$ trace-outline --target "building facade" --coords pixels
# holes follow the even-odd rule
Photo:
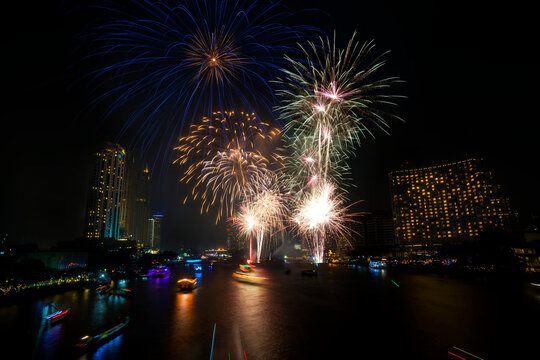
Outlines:
[[[110,238],[119,239],[122,216],[122,200],[125,196],[124,192],[126,169],[126,155],[124,149],[118,144],[107,143],[107,146],[95,154],[94,170],[91,176],[87,201],[86,224],[85,238]]]
[[[394,222],[392,216],[389,214],[382,214],[377,213],[373,214],[367,214],[362,217],[363,233],[363,237],[360,238],[360,246],[393,246],[395,243],[395,235]]]
[[[469,159],[442,165],[414,169],[395,171],[389,174],[394,227],[398,244],[422,243],[433,244],[446,242],[470,240],[476,237],[480,232],[490,229],[508,229],[511,217],[508,199],[502,196],[501,189],[494,181],[492,173],[485,168],[483,159]]]
[[[143,170],[136,165],[135,161],[131,159],[128,166],[128,184],[126,194],[126,206],[125,229],[126,237],[136,241],[139,247],[150,247],[149,228],[150,206],[149,202],[150,186],[150,173],[147,164]]]
[[[155,214],[157,215],[152,215],[152,217],[148,219],[149,239],[149,247],[153,249],[159,250],[161,248],[163,237],[163,220],[164,216],[160,214]]]

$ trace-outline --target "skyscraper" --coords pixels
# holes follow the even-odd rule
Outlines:
[[[395,244],[395,238],[393,218],[390,214],[382,213],[376,213],[374,214],[367,214],[362,218],[363,234],[359,241],[362,246],[391,246]]]
[[[105,237],[118,239],[120,235],[121,209],[122,209],[121,203],[124,196],[124,188],[126,165],[124,148],[117,144],[107,143],[106,147],[95,154],[94,170],[90,179],[87,203],[87,216],[85,237],[90,238],[105,238]]]
[[[128,166],[128,184],[126,194],[126,206],[125,229],[127,236],[136,241],[139,246],[150,247],[149,232],[148,228],[149,224],[149,196],[150,174],[147,164],[143,170],[135,163],[134,159],[130,159]]]
[[[510,221],[510,214],[508,200],[502,196],[500,186],[495,183],[491,172],[485,168],[483,159],[469,159],[442,165],[421,168],[396,171],[389,173],[391,190],[392,208],[397,243],[437,243],[456,240],[460,241],[473,239],[481,232],[488,229],[508,229]]]
[[[157,214],[152,216],[149,220],[148,218],[149,226],[149,247],[153,249],[160,249],[162,244],[163,236],[163,215]]]

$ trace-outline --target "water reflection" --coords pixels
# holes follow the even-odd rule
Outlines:
[[[244,359],[244,352],[247,352],[247,357],[256,358],[256,356],[267,355],[272,352],[267,347],[274,343],[270,329],[274,327],[276,313],[272,313],[267,304],[275,301],[271,288],[271,283],[261,284],[247,283],[234,281],[232,285],[232,313],[235,317],[232,319],[232,325],[228,330],[228,340],[225,348],[222,349],[221,356],[230,356],[231,359]],[[271,279],[268,274],[259,268],[258,275]]]
[[[203,275],[202,277],[202,272],[195,272],[195,276],[197,279],[197,286],[201,286],[202,282]]]
[[[180,293],[180,292],[176,294],[175,309],[174,320],[175,318],[175,325],[179,325],[179,326],[176,332],[183,333],[189,332],[193,323],[194,313],[194,293]]]
[[[170,279],[170,278],[169,274],[168,276],[162,278],[158,278],[148,277],[148,284],[150,288],[157,290],[157,289],[161,289],[168,288]]]
[[[44,331],[42,337],[39,351],[40,355],[39,359],[55,359],[55,352],[61,343],[63,338],[65,335],[65,323],[60,323],[50,327]]]
[[[91,320],[91,328],[95,328],[99,326],[104,323],[107,319],[107,314],[111,301],[114,305],[114,297],[101,296],[96,294],[97,298],[92,309],[89,311],[87,316],[89,316]]]
[[[119,357],[120,351],[124,336],[125,335],[121,334],[120,335],[109,341],[98,348],[94,353],[90,353],[86,354],[79,358],[79,360],[85,360],[89,359],[98,360],[117,359]]]
[[[484,358],[501,358],[497,352],[511,351],[519,353],[505,358],[527,358],[518,354],[533,350],[536,333],[526,329],[539,315],[539,287],[526,283],[519,286],[496,281],[486,282],[413,274],[393,269],[372,269],[365,267],[329,266],[330,271],[321,270],[319,277],[303,277],[298,269],[287,275],[280,269],[257,267],[257,273],[270,279],[265,285],[236,282],[232,276],[235,267],[215,266],[214,270],[195,274],[200,286],[192,292],[178,292],[175,280],[155,279],[128,282],[133,293],[131,298],[101,296],[93,290],[80,290],[17,305],[0,308],[0,331],[3,335],[2,339],[12,347],[20,349],[20,358],[30,358],[41,321],[41,312],[50,301],[55,301],[59,307],[71,306],[71,316],[51,327],[44,327],[37,349],[37,358],[58,359],[59,349],[70,347],[77,338],[95,329],[121,313],[130,314],[132,322],[124,333],[81,359],[208,359],[212,348],[213,327],[216,323],[213,359],[250,360],[264,359],[355,358],[354,353],[362,346],[362,358],[398,358],[401,352],[404,358],[429,359],[444,358],[450,345],[465,349]],[[388,346],[388,331],[401,334],[392,339],[395,346]],[[349,324],[359,324],[352,332]]]
[[[375,277],[375,278],[386,279],[387,277],[387,270],[385,269],[381,269],[369,268],[369,273]]]

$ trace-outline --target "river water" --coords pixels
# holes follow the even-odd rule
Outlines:
[[[82,359],[335,359],[458,359],[447,353],[456,347],[483,359],[513,359],[536,358],[539,335],[540,313],[540,289],[525,281],[514,281],[490,278],[467,279],[428,274],[418,274],[396,269],[374,270],[364,267],[324,265],[316,277],[301,276],[301,267],[292,266],[288,275],[283,265],[259,266],[256,273],[267,278],[267,283],[260,285],[236,282],[231,275],[236,266],[220,264],[199,274],[199,287],[191,293],[178,293],[174,280],[188,269],[175,268],[170,279],[124,280],[119,284],[132,290],[131,298],[101,296],[92,289],[83,289],[0,308],[0,325],[3,360],[8,349],[14,349],[17,359],[55,359],[67,357],[67,352],[77,339],[118,315],[130,315],[131,322],[122,334],[91,353],[76,357]],[[52,301],[61,307],[69,306],[73,309],[70,316],[51,328],[41,321],[44,306]]]

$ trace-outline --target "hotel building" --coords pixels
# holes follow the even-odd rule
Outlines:
[[[95,154],[94,170],[91,176],[87,201],[86,224],[85,238],[110,238],[119,239],[120,235],[122,200],[124,197],[124,187],[126,167],[125,152],[121,145],[108,143],[106,147]]]
[[[487,229],[508,229],[510,221],[510,213],[508,199],[502,196],[500,186],[495,183],[491,172],[485,168],[483,159],[469,159],[461,161],[435,166],[414,169],[394,171],[389,174],[393,217],[396,239],[397,244],[435,244],[445,242],[471,240]]]

